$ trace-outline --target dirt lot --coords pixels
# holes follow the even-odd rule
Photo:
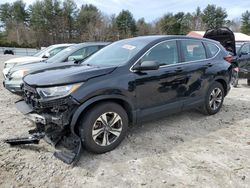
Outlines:
[[[241,80],[239,88],[232,89],[230,93],[226,98],[221,112],[213,116],[205,116],[195,111],[185,112],[168,117],[164,119],[141,125],[130,127],[128,135],[119,147],[113,151],[102,155],[95,155],[84,151],[77,166],[73,168],[54,158],[52,153],[55,149],[43,141],[39,145],[33,145],[18,147],[10,147],[2,142],[3,139],[19,135],[25,135],[28,130],[32,128],[32,124],[21,115],[14,107],[14,102],[19,98],[11,94],[0,85],[0,187],[121,187],[234,187],[250,187],[250,88],[245,84],[247,80]],[[0,56],[0,70],[2,70],[4,61],[12,56]],[[1,73],[0,79],[2,83],[3,78]]]

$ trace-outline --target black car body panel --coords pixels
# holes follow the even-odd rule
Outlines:
[[[79,118],[89,109],[99,102],[104,101],[112,101],[121,105],[128,113],[129,123],[134,124],[150,120],[186,109],[197,107],[204,103],[204,99],[211,84],[216,81],[222,84],[225,91],[225,96],[229,92],[230,88],[231,71],[232,65],[223,59],[228,54],[220,44],[207,39],[198,39],[181,36],[149,36],[147,37],[141,37],[125,40],[123,41],[128,41],[144,42],[144,47],[133,56],[129,58],[125,64],[111,65],[95,65],[90,63],[96,58],[92,56],[84,65],[75,65],[41,71],[33,73],[24,77],[24,100],[31,106],[35,113],[44,118],[48,125],[56,125],[70,130],[76,135]],[[175,45],[176,63],[172,64],[161,65],[158,70],[138,71],[132,69],[142,62],[142,58],[147,57],[154,48],[169,41]],[[83,84],[68,96],[60,97],[49,99],[43,99],[38,93],[37,89],[65,85],[79,82]],[[200,52],[201,47],[204,51],[204,59],[189,61],[184,60],[191,52],[184,52],[183,41],[190,42],[198,42],[199,46],[191,44],[188,50],[193,50],[193,54]],[[208,51],[207,44],[212,44],[217,51],[213,56]],[[131,45],[126,45],[121,47],[131,51],[135,48]],[[105,48],[93,55],[97,57],[106,50]],[[172,53],[168,44],[166,50]]]
[[[32,73],[28,76],[24,78],[25,82],[30,84],[28,85],[32,86],[41,87],[47,86],[45,87],[51,86],[62,85],[66,83],[75,83],[82,82],[86,81],[91,78],[104,75],[109,73],[113,71],[116,67],[100,67],[90,66],[82,64],[74,64],[72,65],[66,65],[58,67],[55,67],[38,71]],[[55,77],[52,81],[50,76]],[[49,77],[47,76],[50,75]]]

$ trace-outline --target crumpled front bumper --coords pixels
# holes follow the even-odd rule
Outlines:
[[[22,113],[22,114],[26,116],[25,117],[35,123],[40,123],[44,125],[46,124],[46,118],[43,116],[36,113],[34,113],[33,109],[23,100],[20,101],[17,101],[15,104],[18,111]]]
[[[60,147],[63,146],[63,151],[54,153],[54,156],[58,158],[64,162],[68,164],[76,164],[79,158],[81,151],[82,145],[80,137],[70,130],[69,125],[69,120],[65,120],[65,116],[66,116],[63,112],[55,114],[45,113],[37,113],[32,106],[28,104],[23,100],[16,102],[16,106],[17,110],[23,114],[28,119],[35,123],[40,134],[44,135],[44,140],[50,144],[56,147],[60,145]],[[42,126],[42,131],[41,129]]]

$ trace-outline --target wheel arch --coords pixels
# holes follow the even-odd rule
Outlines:
[[[218,78],[213,81],[219,82],[223,87],[224,91],[224,96],[226,96],[229,90],[228,88],[227,81],[226,83],[225,79],[221,78]]]
[[[134,124],[136,121],[136,115],[134,109],[134,105],[130,102],[125,99],[125,97],[117,95],[107,95],[103,96],[100,96],[94,97],[88,100],[78,107],[78,108],[73,115],[70,126],[71,132],[76,133],[77,133],[78,130],[76,129],[79,121],[83,114],[96,105],[103,102],[114,102],[122,106],[127,113],[129,121],[129,123],[130,123]]]

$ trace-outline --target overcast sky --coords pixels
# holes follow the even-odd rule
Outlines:
[[[117,14],[123,9],[128,10],[133,13],[134,17],[137,19],[144,17],[146,21],[151,22],[168,12],[172,12],[174,13],[182,11],[187,12],[194,12],[197,6],[199,6],[203,9],[209,4],[215,4],[215,0],[155,0],[75,0],[75,1],[79,7],[84,3],[89,3],[93,4],[99,8],[103,12],[109,15],[112,14]],[[249,9],[250,12],[250,0],[241,0],[231,1],[221,0],[216,2],[216,5],[226,9],[228,15],[228,19],[240,18],[242,13]],[[36,0],[22,0],[27,4],[31,4]],[[14,0],[1,0],[1,3],[10,2],[14,2]]]

